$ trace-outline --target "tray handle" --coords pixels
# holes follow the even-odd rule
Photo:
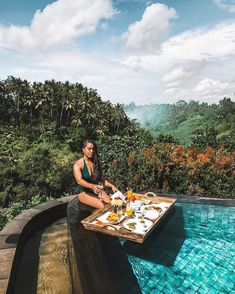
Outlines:
[[[143,195],[151,197],[158,196],[153,192],[150,191],[146,193]]]

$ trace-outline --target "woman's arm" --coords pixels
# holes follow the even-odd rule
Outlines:
[[[91,189],[95,192],[94,193],[98,194],[102,191],[101,190],[98,185],[93,184],[88,182],[82,178],[82,168],[83,168],[82,164],[80,160],[79,160],[74,164],[73,168],[73,172],[76,182],[81,186],[86,188]]]
[[[111,183],[108,179],[104,179],[104,186],[105,186],[112,189],[113,193],[117,192],[118,191],[119,191],[114,184]]]

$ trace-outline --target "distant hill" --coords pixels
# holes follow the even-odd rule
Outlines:
[[[173,106],[169,104],[153,104],[137,106],[133,102],[127,105],[124,105],[124,109],[126,113],[130,119],[135,119],[143,126],[155,133],[162,130],[166,125],[167,123],[167,115],[172,108]]]
[[[144,127],[148,129],[157,137],[161,134],[164,135],[169,135],[173,137],[181,143],[187,146],[194,145],[198,145],[203,146],[207,145],[216,146],[223,144],[231,149],[235,147],[235,103],[229,98],[225,98],[217,104],[208,105],[207,103],[201,103],[194,101],[186,102],[183,99],[172,105],[168,104],[154,104],[137,106],[133,103],[124,106],[124,109],[129,118],[135,119]]]

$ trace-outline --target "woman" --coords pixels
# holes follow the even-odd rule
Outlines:
[[[119,190],[115,186],[106,179],[102,179],[102,173],[96,144],[91,140],[86,140],[83,145],[83,157],[76,162],[73,167],[73,171],[75,179],[78,184],[78,188],[77,190],[78,194],[78,198],[80,202],[84,203],[96,208],[103,208],[105,203],[109,203],[110,199],[109,195],[103,190],[103,186],[105,186],[112,189],[113,193],[117,192]]]

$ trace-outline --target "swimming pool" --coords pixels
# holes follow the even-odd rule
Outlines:
[[[235,207],[229,207],[210,205],[177,203],[174,210],[165,223],[150,236],[143,244],[139,244],[99,234],[97,236],[109,268],[119,293],[137,294],[174,293],[235,293]],[[66,247],[67,226],[66,219],[61,219],[39,234],[38,233],[28,241],[22,256],[22,261],[18,270],[18,276],[14,293],[23,293],[16,290],[27,290],[27,293],[43,293],[43,289],[53,289],[53,293],[70,293],[71,290]],[[29,253],[30,248],[34,248],[35,239],[37,240],[38,248],[38,270],[30,271],[30,263],[35,269],[35,255]],[[22,287],[23,270],[26,263],[31,277],[26,284]],[[59,289],[55,289],[56,285],[55,279],[60,280]],[[28,286],[32,280],[37,286]],[[38,291],[28,292],[32,288]],[[55,268],[57,269],[55,277]],[[46,286],[44,280],[46,277]]]
[[[128,257],[141,289],[142,293],[231,293],[235,292],[235,207],[227,207],[207,205],[189,204],[177,204],[174,216],[170,219],[161,232],[152,239],[153,243],[149,243],[148,249],[146,246],[140,257],[130,254]]]

